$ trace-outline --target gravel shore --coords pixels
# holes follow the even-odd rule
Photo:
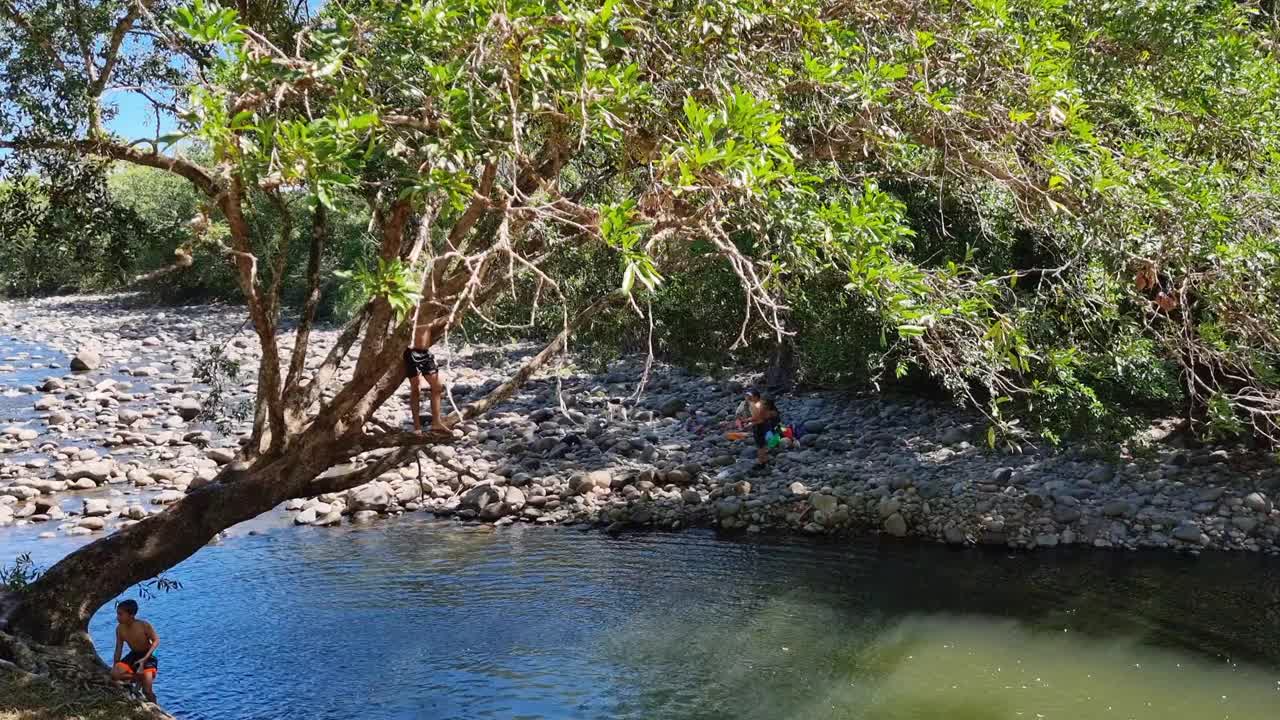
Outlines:
[[[484,419],[461,427],[457,443],[428,449],[419,461],[347,493],[291,502],[285,508],[298,524],[325,525],[375,521],[404,512],[428,512],[492,524],[594,522],[615,532],[634,527],[711,526],[745,532],[878,533],[950,543],[1032,548],[1082,544],[1102,548],[1222,549],[1280,553],[1280,513],[1271,500],[1280,490],[1280,468],[1273,457],[1224,448],[1190,447],[1178,437],[1157,438],[1141,461],[1107,461],[1088,449],[1034,450],[1015,455],[989,451],[980,440],[985,428],[978,419],[944,403],[800,392],[778,399],[785,419],[803,422],[808,431],[798,447],[776,450],[768,472],[752,473],[752,442],[729,440],[723,431],[741,397],[742,381],[714,379],[663,366],[654,367],[639,402],[608,403],[633,394],[644,367],[642,358],[617,363],[601,374],[574,367],[550,368]],[[219,306],[161,307],[138,305],[127,295],[0,302],[0,526],[43,522],[46,536],[100,534],[148,516],[214,476],[234,455],[246,425],[208,423],[201,412],[209,394],[194,378],[197,362],[216,346],[243,368],[227,399],[231,404],[251,398],[258,350],[240,308]],[[496,387],[534,348],[522,346],[468,346],[453,344],[436,352],[453,399],[459,405]],[[383,421],[408,427],[407,400],[398,396],[383,409]],[[318,358],[337,335],[330,328],[312,335]]]

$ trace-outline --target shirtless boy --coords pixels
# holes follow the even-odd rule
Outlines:
[[[407,377],[410,383],[410,402],[414,431],[418,433],[423,432],[420,411],[420,388],[424,377],[430,388],[431,432],[448,434],[450,430],[443,422],[441,410],[441,397],[442,387],[439,377],[438,367],[429,349],[433,341],[430,325],[422,325],[415,328],[413,345],[405,350],[403,355]]]
[[[153,685],[158,669],[158,659],[153,653],[160,641],[151,624],[136,617],[139,605],[133,600],[125,600],[117,604],[117,617],[116,642],[111,674],[114,681],[129,682],[140,685],[147,700],[156,703]],[[122,658],[121,654],[124,643],[129,645],[130,652]]]

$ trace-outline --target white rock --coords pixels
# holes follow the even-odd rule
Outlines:
[[[174,503],[180,500],[184,497],[184,493],[176,490],[168,490],[160,493],[151,499],[151,503],[157,505],[166,505]]]

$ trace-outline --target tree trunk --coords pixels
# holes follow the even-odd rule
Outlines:
[[[309,483],[333,464],[337,444],[331,434],[312,430],[307,438],[279,457],[260,459],[247,469],[229,465],[210,483],[193,491],[164,511],[83,547],[64,558],[41,576],[8,618],[9,629],[44,644],[61,645],[83,635],[93,614],[103,605],[140,582],[153,578],[199,551],[222,530],[264,513],[288,499],[309,495]]]

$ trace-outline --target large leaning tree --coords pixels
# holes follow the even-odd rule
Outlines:
[[[183,177],[206,198],[176,267],[199,245],[213,245],[234,268],[261,350],[252,436],[236,462],[165,511],[80,549],[47,571],[3,621],[8,629],[52,645],[82,637],[91,614],[117,594],[183,561],[225,528],[293,499],[356,487],[403,463],[433,440],[388,427],[374,417],[404,380],[399,358],[415,325],[430,326],[436,339],[519,283],[548,303],[562,302],[561,278],[548,271],[567,250],[594,246],[616,255],[616,280],[596,296],[564,304],[561,332],[506,383],[449,417],[455,426],[473,420],[507,397],[594,315],[615,302],[641,313],[644,295],[675,274],[697,272],[709,258],[728,264],[741,286],[744,327],[786,333],[786,292],[816,277],[836,279],[880,317],[900,365],[917,364],[990,413],[993,439],[1019,433],[1001,410],[1011,398],[1047,402],[1068,391],[1089,347],[1111,352],[1118,339],[1179,370],[1190,414],[1275,435],[1280,417],[1280,274],[1276,239],[1280,144],[1280,79],[1268,30],[1245,3],[1179,0],[1129,5],[1057,0],[330,0],[312,17],[305,3],[0,0],[0,145],[10,168],[38,168],[42,158],[71,156],[147,166]],[[310,344],[338,196],[367,203],[379,262],[365,277],[371,296],[323,357]],[[891,185],[916,189],[975,218],[993,247],[924,253]],[[128,143],[107,131],[116,91],[141,93],[182,135]],[[289,246],[306,243],[305,300],[290,325],[281,316]],[[279,226],[262,233],[246,217],[268,207]]]

